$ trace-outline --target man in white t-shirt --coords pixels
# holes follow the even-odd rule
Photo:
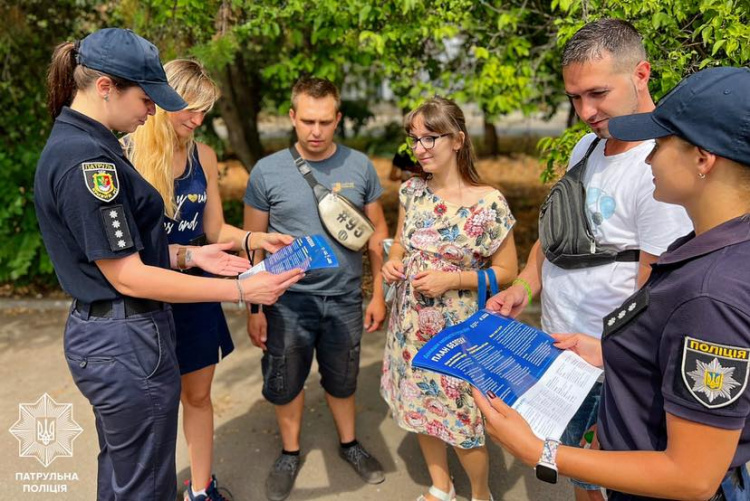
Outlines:
[[[657,202],[653,198],[653,178],[646,160],[654,145],[653,141],[624,142],[611,138],[608,129],[608,118],[651,111],[655,107],[648,89],[650,69],[640,35],[629,23],[620,20],[602,19],[586,25],[573,36],[564,49],[562,64],[565,90],[579,118],[587,123],[593,131],[580,140],[572,152],[569,168],[577,164],[597,137],[602,139],[590,154],[583,182],[586,189],[586,213],[597,244],[619,251],[638,249],[637,260],[626,260],[598,266],[573,269],[562,269],[546,260],[538,240],[532,248],[526,266],[511,287],[490,299],[486,307],[515,317],[541,292],[542,326],[547,333],[579,332],[600,338],[603,328],[602,319],[631,295],[647,280],[651,270],[650,266],[673,240],[692,231],[692,225],[682,207]],[[579,445],[585,433],[596,423],[601,384],[597,384],[572,420],[561,440],[564,445]],[[574,481],[577,499],[603,499],[599,487]]]

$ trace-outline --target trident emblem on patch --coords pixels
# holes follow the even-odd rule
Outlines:
[[[37,418],[37,440],[46,446],[55,440],[55,420],[46,417],[44,418]]]

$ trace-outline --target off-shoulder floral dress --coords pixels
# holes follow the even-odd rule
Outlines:
[[[477,311],[477,291],[463,290],[449,290],[439,298],[429,298],[413,290],[408,279],[398,284],[390,315],[381,381],[381,392],[399,426],[408,431],[431,435],[459,448],[472,448],[484,445],[484,429],[481,415],[474,403],[469,384],[458,379],[419,369],[412,369],[411,361],[417,351],[430,339],[444,328],[462,321]],[[407,278],[426,269],[445,271],[476,270],[486,266],[513,226],[515,222],[505,199],[499,191],[493,189],[472,207],[463,207],[444,200],[433,193],[422,178],[413,178],[402,184],[398,200],[406,212],[401,240],[405,248],[404,267]]]

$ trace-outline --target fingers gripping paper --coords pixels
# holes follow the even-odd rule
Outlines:
[[[434,337],[417,353],[412,362],[413,366],[442,373],[468,381],[484,393],[491,391],[524,417],[537,437],[559,439],[566,427],[602,372],[572,352],[559,350],[553,346],[554,340],[545,333],[522,323],[482,309],[461,323],[445,329]]]
[[[240,275],[240,280],[264,271],[277,274],[294,269],[300,269],[304,271],[329,268],[335,268],[339,266],[338,260],[326,238],[321,235],[299,237],[291,244],[281,249]]]

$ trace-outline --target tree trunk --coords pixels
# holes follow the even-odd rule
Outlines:
[[[484,138],[485,154],[494,157],[499,154],[499,141],[496,129],[494,123],[488,120],[487,115],[484,115]]]
[[[264,154],[260,139],[258,127],[258,119],[261,103],[261,83],[260,76],[255,69],[250,70],[240,52],[235,58],[234,63],[226,66],[220,74],[218,79],[222,94],[218,104],[221,115],[226,125],[229,141],[232,149],[245,168],[249,171]]]

